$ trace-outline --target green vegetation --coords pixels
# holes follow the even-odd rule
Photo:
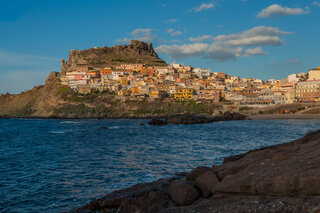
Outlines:
[[[240,107],[239,110],[240,112],[252,110],[255,108],[251,107]]]

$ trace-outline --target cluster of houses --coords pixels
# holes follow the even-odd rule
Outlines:
[[[66,85],[75,91],[84,94],[91,93],[95,91],[112,91],[121,99],[142,99],[146,98],[155,99],[169,99],[177,101],[182,101],[193,100],[197,102],[207,102],[218,103],[222,100],[232,102],[236,105],[240,106],[263,107],[279,104],[284,104],[302,102],[320,102],[320,67],[314,69],[310,69],[308,73],[290,74],[287,79],[265,81],[258,79],[236,77],[220,72],[212,72],[208,69],[198,68],[176,64],[164,67],[152,67],[141,64],[123,64],[115,67],[93,68],[87,65],[78,65],[75,70],[68,72],[61,77],[62,84]]]

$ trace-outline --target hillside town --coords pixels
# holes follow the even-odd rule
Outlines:
[[[200,103],[209,102],[213,103],[226,102],[231,102],[240,107],[266,107],[274,105],[278,105],[294,103],[314,103],[320,101],[320,67],[308,70],[306,73],[290,74],[287,78],[278,80],[272,79],[265,81],[260,79],[248,78],[241,78],[237,76],[232,76],[222,72],[212,72],[208,69],[202,68],[195,68],[178,64],[158,67],[154,66],[146,66],[143,64],[123,64],[113,67],[97,68],[93,68],[87,65],[78,65],[75,70],[68,72],[61,76],[61,82],[76,92],[82,94],[86,94],[96,92],[114,92],[118,98],[123,99],[137,100],[147,98],[152,100],[157,99],[168,99],[174,101],[184,101],[193,100]]]

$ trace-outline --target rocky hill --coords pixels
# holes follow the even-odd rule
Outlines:
[[[64,75],[65,72],[72,71],[78,65],[87,65],[93,68],[103,68],[107,66],[118,65],[124,63],[132,63],[149,65],[156,66],[164,66],[168,64],[160,58],[154,50],[151,43],[145,43],[141,41],[131,40],[130,45],[119,45],[111,47],[107,47],[105,46],[101,48],[96,47],[85,50],[71,50],[67,61],[62,60],[62,68],[61,70]]]
[[[40,86],[36,86],[32,89],[16,95],[6,94],[0,95],[0,117],[20,117],[33,118],[37,117],[44,118],[136,118],[165,117],[185,113],[202,113],[211,115],[219,111],[218,106],[212,103],[198,105],[194,102],[173,102],[165,100],[159,100],[153,101],[148,99],[138,100],[120,100],[113,92],[96,93],[84,95],[76,93],[66,86],[62,85],[59,77],[61,73],[52,72],[47,79],[45,85]]]

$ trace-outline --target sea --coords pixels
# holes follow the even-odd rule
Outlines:
[[[218,122],[206,124],[185,125],[147,126],[147,120],[136,119],[132,120],[53,120],[31,119],[0,119],[0,212],[59,212],[72,210],[115,190],[127,187],[139,183],[154,181],[160,178],[170,177],[179,172],[187,172],[198,166],[209,166],[221,164],[224,157],[239,154],[254,149],[287,142],[300,138],[309,132],[320,129],[320,120],[251,120]]]

